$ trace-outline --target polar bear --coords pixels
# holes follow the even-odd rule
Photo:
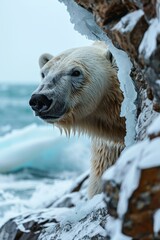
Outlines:
[[[32,96],[29,103],[35,112],[35,114],[48,123],[52,124],[56,124],[59,128],[64,129],[67,134],[77,131],[80,133],[86,133],[92,138],[92,151],[91,168],[89,182],[89,198],[102,191],[102,184],[101,177],[105,170],[115,162],[124,147],[124,139],[126,131],[125,121],[124,117],[120,117],[121,105],[123,99],[123,95],[120,89],[120,85],[117,76],[117,67],[114,59],[104,42],[97,42],[90,46],[70,49],[55,57],[49,54],[44,54],[40,57],[39,62],[42,80],[39,86],[35,91]]]

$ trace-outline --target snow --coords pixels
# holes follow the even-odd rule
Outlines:
[[[126,15],[122,18],[121,18],[120,22],[119,22],[114,26],[113,30],[117,30],[123,33],[130,32],[131,32],[138,21],[144,14],[145,13],[141,10],[137,10],[133,12]]]
[[[121,225],[121,221],[118,219],[115,220],[115,219],[110,216],[109,216],[107,220],[106,226],[106,230],[109,236],[112,236],[111,240],[130,240],[133,238],[128,237],[123,234],[122,234],[121,230],[122,226]]]
[[[106,235],[105,227],[101,226],[100,221],[104,221],[107,217],[106,209],[105,205],[103,201],[103,194],[98,194],[93,199],[86,201],[80,200],[76,207],[71,208],[61,207],[60,208],[52,207],[48,209],[43,208],[39,210],[35,209],[31,211],[27,211],[21,216],[19,216],[14,220],[20,229],[25,232],[29,232],[26,226],[25,228],[27,222],[33,221],[39,224],[43,223],[44,225],[40,235],[38,239],[48,239],[46,240],[53,239],[75,239],[79,240],[84,239],[90,239],[96,235],[100,234],[104,238]],[[104,211],[103,214],[98,211]]]
[[[78,177],[76,179],[72,185],[70,191],[71,191],[76,188],[77,184],[81,182],[90,175],[89,174],[90,171],[89,170],[83,173]]]
[[[140,174],[140,169],[138,165],[139,162],[141,158],[141,154],[143,151],[143,149],[147,144],[146,140],[142,143],[136,144],[131,147],[123,152],[120,157],[117,161],[115,165],[108,169],[103,175],[103,179],[104,181],[113,180],[119,184],[121,183],[121,189],[119,199],[118,207],[117,211],[120,217],[121,217],[126,213],[128,205],[128,200],[132,194],[133,192],[138,186]]]
[[[145,33],[141,43],[139,47],[139,53],[143,55],[145,59],[148,59],[151,55],[155,49],[157,45],[157,37],[160,32],[160,21],[156,18],[151,20],[151,23],[148,29]]]
[[[149,127],[147,131],[148,135],[154,134],[155,135],[159,133],[160,135],[160,114]]]
[[[64,133],[61,136],[59,129],[55,127],[47,126],[38,126],[34,124],[23,128],[25,129],[16,130],[0,138],[0,149],[1,153],[0,158],[0,172],[6,172],[15,170],[26,167],[31,167],[37,169],[54,171],[54,172],[71,170],[83,171],[89,167],[90,149],[90,145],[89,140],[85,137],[71,136],[69,140]]]
[[[154,224],[153,222],[153,228],[155,235],[158,235],[158,232],[160,232],[160,209],[159,209],[154,213],[153,220]]]
[[[145,92],[141,93],[142,98],[142,102],[141,109],[143,109],[143,111],[139,114],[137,123],[136,128],[137,139],[144,140],[142,139],[146,139],[147,135],[147,131],[148,125],[149,127],[159,114],[153,110],[153,105],[152,101],[147,98],[147,91],[143,91]]]
[[[31,212],[33,213],[29,212],[23,213],[23,216],[19,215],[15,220],[16,223],[21,230],[25,232],[28,232],[28,229],[25,229],[24,224],[30,221],[37,221],[39,224],[42,223],[47,220],[51,220],[55,218],[57,222],[63,220],[63,216],[65,216],[65,214],[70,210],[67,208],[50,208],[48,209],[41,209],[41,212],[38,211],[40,210],[35,210]],[[50,229],[52,225],[52,229],[53,231],[54,223],[55,222],[51,222],[51,223],[46,224],[46,228],[48,224],[48,233],[49,231],[49,227]]]
[[[73,210],[72,212],[70,211],[68,215],[66,213],[64,220],[63,218],[62,224],[66,224],[67,222],[74,223],[75,223],[86,217],[86,216],[94,210],[106,207],[104,202],[103,201],[103,194],[97,194],[90,200],[86,202],[87,201],[80,201]]]
[[[156,85],[157,83],[160,87],[160,79],[159,79],[157,80],[156,81]]]
[[[76,31],[92,40],[100,40],[105,42],[115,58],[119,69],[118,76],[120,82],[121,88],[124,94],[124,100],[122,104],[121,112],[121,116],[126,116],[126,121],[127,133],[125,138],[125,142],[126,146],[131,146],[134,142],[135,135],[136,117],[136,110],[135,101],[137,97],[134,84],[130,76],[132,65],[126,53],[121,50],[115,48],[111,41],[96,23],[93,15],[85,9],[77,5],[74,1],[66,0],[58,0],[63,3],[67,6],[67,10],[70,14],[70,21],[74,24],[74,28]],[[140,17],[143,13],[139,10],[135,15]]]
[[[142,154],[142,149],[148,146],[148,140],[145,141],[141,142],[140,142],[123,151],[120,157],[115,164],[106,171],[105,172],[103,175],[103,179],[108,181],[114,178],[114,179],[118,184],[121,183],[128,172],[128,168],[129,170],[131,165],[135,166],[134,165],[135,158],[136,159],[140,157],[138,156]]]
[[[149,168],[156,167],[160,166],[160,138],[156,138],[154,139],[150,142],[149,143],[147,146],[147,148],[143,149],[143,153],[141,157],[142,157],[141,161],[138,163],[140,164],[138,164],[141,169],[145,169]]]
[[[53,232],[53,225],[52,227],[48,225],[49,229],[48,228],[47,227],[45,235],[44,233],[41,234],[40,239],[47,239],[51,238],[58,239],[91,239],[94,235],[95,234],[102,234],[100,235],[104,237],[106,236],[106,232],[103,227],[99,224],[99,220],[94,217],[94,212],[98,211],[100,209],[105,208],[105,205],[103,201],[103,197],[101,193],[100,195],[97,195],[92,199],[88,201],[87,202],[82,200],[78,203],[76,207],[71,209],[70,210],[65,212],[65,215],[58,217],[60,220],[61,230],[57,232]],[[57,217],[59,214],[57,211],[57,216],[55,216],[55,217],[57,221]],[[49,230],[50,228],[52,233],[50,235]],[[87,238],[84,237],[87,236]]]

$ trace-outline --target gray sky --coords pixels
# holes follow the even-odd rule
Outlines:
[[[68,48],[86,45],[90,44],[90,41],[88,40],[73,29],[73,25],[70,23],[69,16],[65,6],[57,0],[0,0],[0,27],[1,31],[0,44],[0,67],[1,65],[0,83],[37,83],[40,79],[38,61],[40,55],[45,52],[51,53],[55,55]]]

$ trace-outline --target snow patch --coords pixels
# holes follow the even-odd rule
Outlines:
[[[131,32],[138,21],[144,14],[145,13],[141,10],[136,10],[138,11],[135,11],[126,15],[122,18],[121,19],[114,27],[113,30],[117,30],[123,33],[130,32]]]
[[[148,135],[155,134],[155,135],[159,133],[160,133],[160,114],[153,122],[149,127],[147,131]]]
[[[74,211],[70,211],[65,217],[63,221],[62,220],[62,224],[66,224],[67,222],[74,223],[75,223],[86,217],[86,216],[94,210],[95,210],[106,207],[105,203],[103,201],[103,194],[96,194],[91,200],[85,201],[81,201],[76,205],[75,209],[72,210]]]
[[[157,83],[160,87],[160,79],[159,79],[157,80],[156,81],[156,85]]]
[[[122,225],[120,220],[118,219],[115,220],[115,219],[110,216],[109,215],[107,221],[106,226],[106,230],[108,235],[113,237],[110,239],[113,240],[130,240],[133,239],[122,234]]]
[[[155,235],[158,235],[158,232],[160,232],[160,209],[158,209],[155,213],[153,217],[153,219],[154,223],[153,228]]]
[[[151,24],[148,29],[145,33],[141,43],[139,47],[139,53],[145,57],[145,59],[148,59],[156,48],[157,44],[157,37],[159,33],[160,35],[160,21],[156,18],[154,19],[152,19]]]

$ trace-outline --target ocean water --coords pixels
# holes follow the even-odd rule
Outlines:
[[[35,90],[36,86],[34,85],[0,85],[0,103],[1,101],[0,108],[0,137],[13,129],[19,129],[30,124],[34,122],[38,124],[42,124],[42,123],[39,119],[34,117],[31,109],[28,103],[31,95],[34,90]]]
[[[68,139],[63,132],[61,135],[59,129],[48,124],[44,124],[41,120],[34,116],[32,111],[28,103],[31,95],[36,86],[32,85],[0,85],[0,171],[0,227],[8,220],[27,211],[33,212],[33,210],[43,208],[49,205],[56,199],[60,198],[70,187],[74,182],[77,176],[89,169],[90,143],[86,137],[72,136]]]

